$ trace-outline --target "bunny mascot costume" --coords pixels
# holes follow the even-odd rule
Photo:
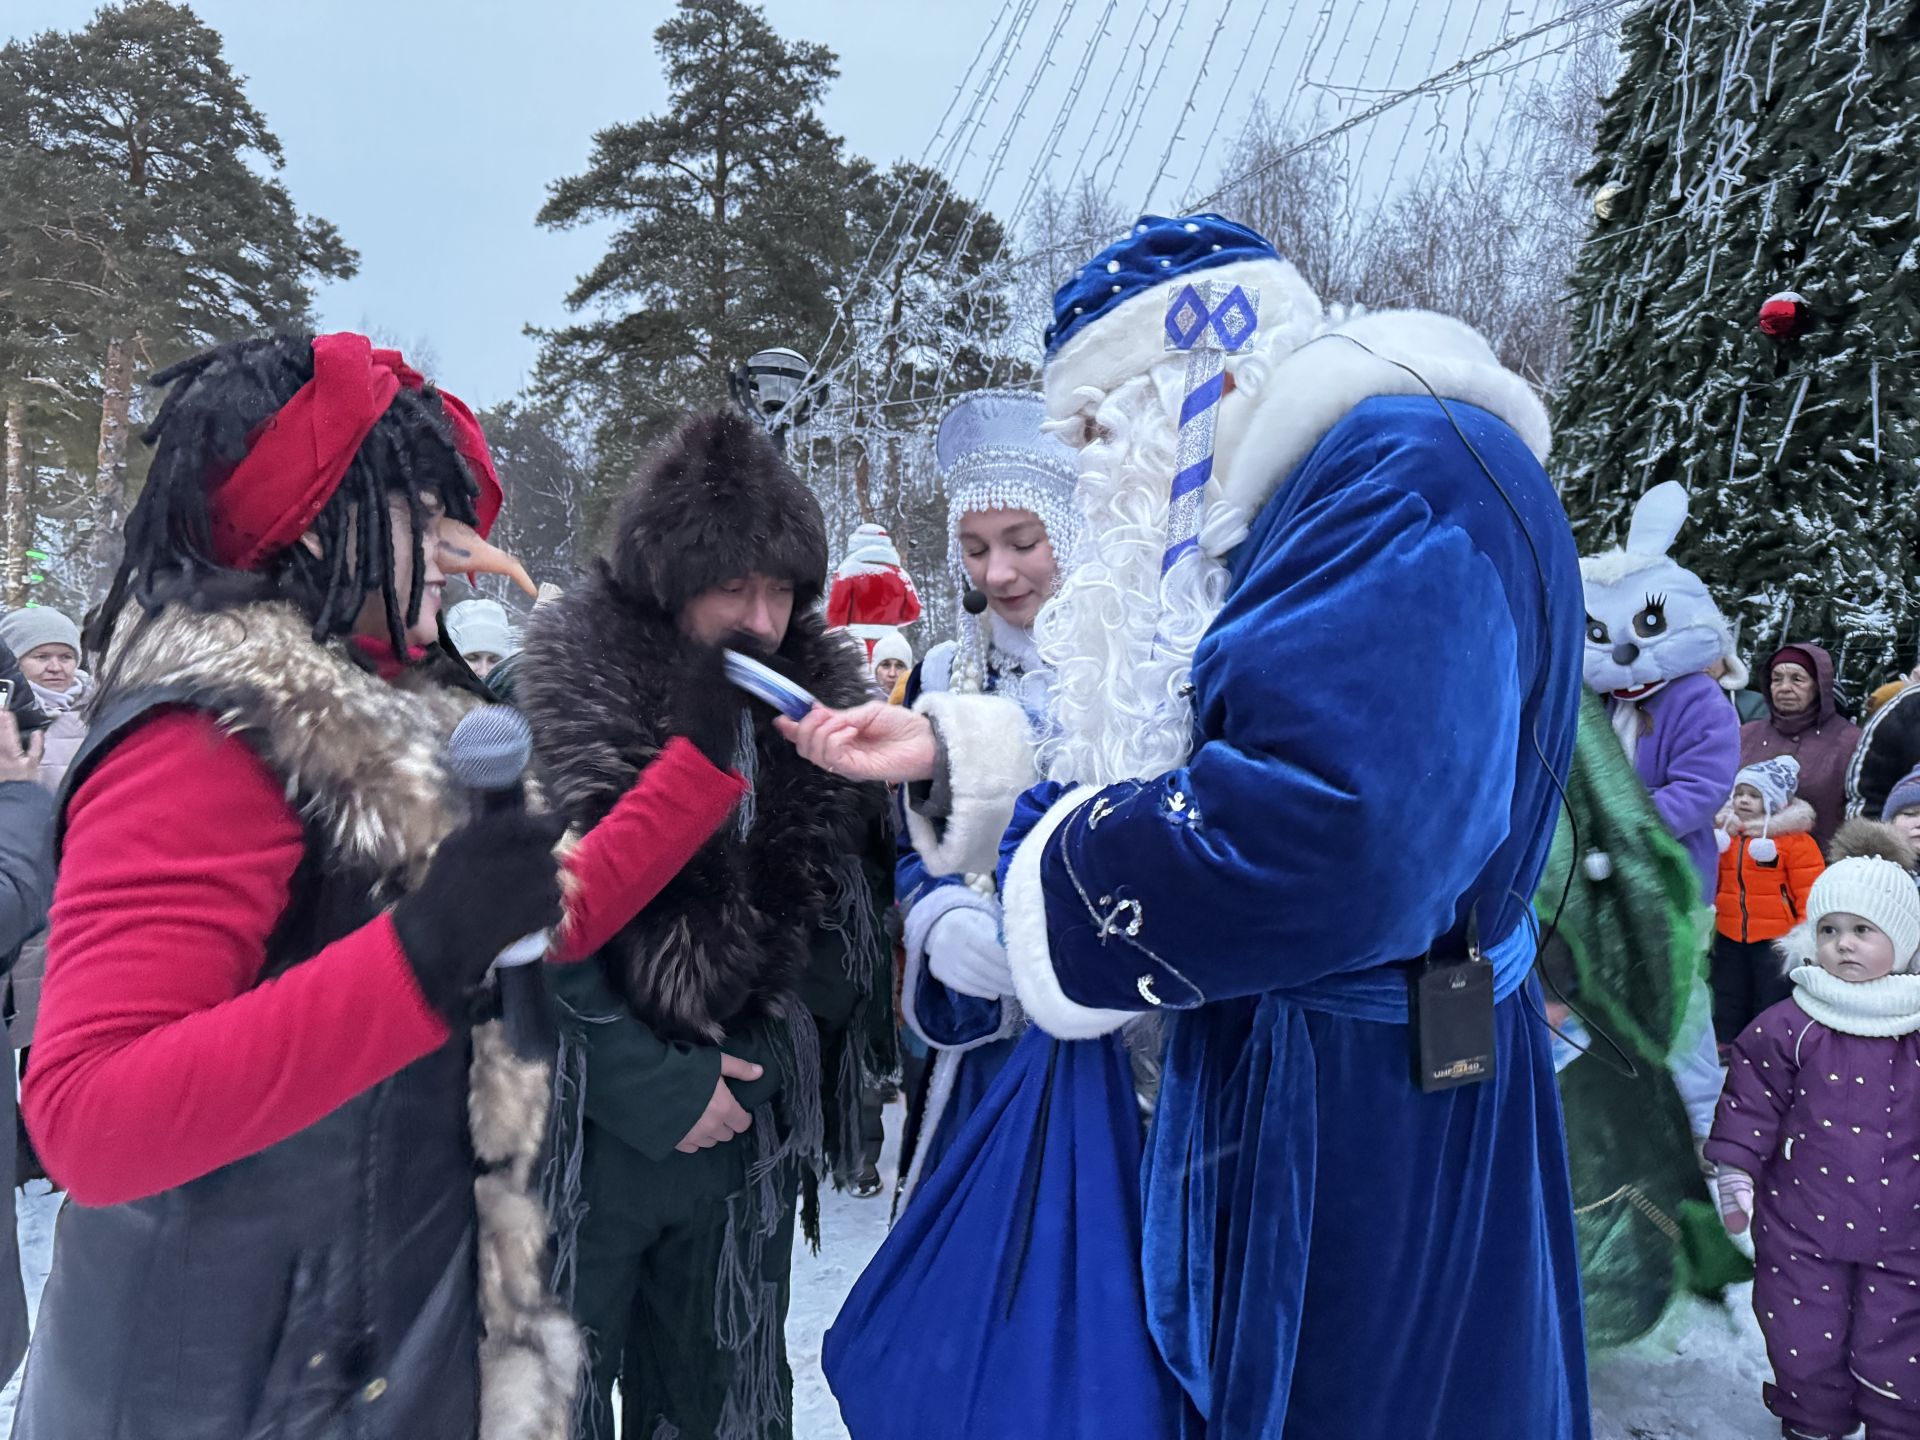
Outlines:
[[[1709,668],[1723,661],[1736,682],[1744,684],[1744,668],[1735,654],[1730,628],[1701,580],[1670,557],[1670,549],[1686,519],[1687,492],[1675,481],[1649,489],[1635,507],[1625,546],[1581,560],[1587,612],[1584,670],[1587,685],[1605,699],[1614,731],[1652,797],[1655,809],[1694,861],[1703,905],[1714,903],[1719,866],[1714,819],[1730,795],[1739,766],[1739,717]],[[1698,1028],[1698,1042],[1682,1049],[1672,1066],[1696,1138],[1708,1134],[1723,1079],[1710,1022],[1711,1008],[1704,958],[1688,1020]]]

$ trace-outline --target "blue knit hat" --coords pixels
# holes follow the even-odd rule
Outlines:
[[[1915,769],[1896,784],[1889,794],[1880,817],[1885,821],[1890,821],[1905,809],[1920,807],[1920,769]]]

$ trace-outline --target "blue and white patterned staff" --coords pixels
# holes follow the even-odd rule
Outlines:
[[[1168,305],[1165,322],[1168,351],[1189,353],[1180,421],[1175,475],[1172,484],[1162,574],[1170,570],[1181,555],[1196,545],[1204,488],[1212,474],[1217,412],[1224,393],[1225,355],[1245,350],[1258,331],[1258,291],[1223,282],[1197,281],[1179,289]]]

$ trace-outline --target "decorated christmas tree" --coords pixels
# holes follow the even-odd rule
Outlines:
[[[1676,478],[1691,490],[1691,523],[1680,560],[1708,581],[1756,657],[1790,637],[1828,645],[1852,694],[1913,667],[1920,644],[1920,192],[1913,167],[1920,152],[1920,0],[1653,0],[1623,25],[1623,78],[1605,105],[1590,182],[1596,218],[1573,279],[1574,353],[1557,399],[1555,474],[1588,554],[1619,537],[1635,499],[1653,484]]]

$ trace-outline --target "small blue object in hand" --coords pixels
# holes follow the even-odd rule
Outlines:
[[[809,692],[762,663],[731,649],[723,651],[724,673],[732,684],[772,706],[793,721],[800,721],[818,702]]]

